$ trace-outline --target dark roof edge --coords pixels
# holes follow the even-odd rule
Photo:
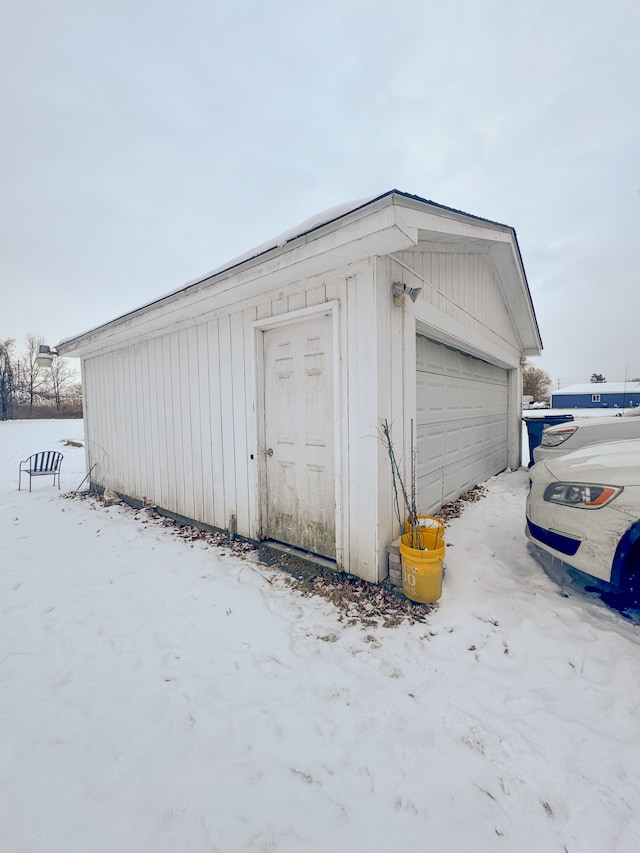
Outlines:
[[[510,232],[511,232],[520,269],[520,273],[524,282],[529,299],[532,317],[535,327],[541,350],[544,349],[539,326],[527,277],[523,262],[516,231],[514,227],[509,227]]]

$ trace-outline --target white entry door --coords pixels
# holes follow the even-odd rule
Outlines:
[[[330,558],[336,555],[334,450],[334,419],[332,357],[332,317],[323,316],[264,331],[264,427],[266,462],[265,505],[263,519],[263,536]]]

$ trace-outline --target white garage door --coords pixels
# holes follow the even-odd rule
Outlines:
[[[416,427],[418,508],[421,513],[434,512],[443,504],[454,499],[473,486],[484,481],[507,467],[507,371],[419,335],[417,339],[417,423]]]

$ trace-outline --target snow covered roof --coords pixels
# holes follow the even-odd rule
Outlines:
[[[347,202],[333,207],[319,213],[307,219],[290,229],[258,246],[251,249],[218,267],[178,288],[178,291],[199,283],[237,266],[246,261],[256,258],[272,249],[278,248],[327,224],[335,221],[369,204],[383,196],[372,196],[363,199]]]
[[[631,392],[636,393],[640,393],[640,382],[632,381],[620,382],[588,383],[575,384],[552,392],[552,396],[564,395],[587,394],[600,394],[627,393]]]
[[[444,211],[466,217],[495,226],[512,230],[509,226],[452,208],[437,203],[408,193],[393,189],[382,194],[351,201],[335,206],[320,212],[273,238],[214,269],[209,272],[190,281],[176,290],[165,295],[168,296],[204,281],[260,256],[273,249],[279,248],[328,224],[336,221],[368,205],[392,195],[396,195],[423,203]]]
[[[428,208],[431,213],[464,223],[486,226],[491,229],[507,232],[511,239],[509,248],[503,245],[495,249],[496,253],[507,251],[509,259],[502,261],[509,266],[508,276],[512,275],[519,280],[522,291],[515,297],[522,310],[520,324],[525,332],[525,353],[530,354],[540,354],[541,341],[515,231],[513,227],[442,205],[419,196],[393,189],[382,194],[344,203],[321,212],[307,219],[290,229],[214,269],[147,303],[123,314],[97,327],[65,339],[56,345],[60,354],[76,354],[79,346],[86,344],[89,338],[130,320],[169,301],[211,285],[218,279],[243,267],[267,259],[272,254],[282,253],[283,248],[311,241],[344,219],[352,220],[361,210],[366,214],[379,208],[400,203],[418,210]]]

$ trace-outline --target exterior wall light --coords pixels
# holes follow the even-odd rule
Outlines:
[[[422,289],[421,287],[415,287],[413,288],[403,282],[392,282],[392,292],[394,303],[397,307],[402,307],[406,296],[408,295],[413,303],[415,303]]]
[[[38,354],[36,358],[37,364],[41,367],[46,367],[50,368],[52,365],[53,359],[57,352],[47,345],[40,345]]]

